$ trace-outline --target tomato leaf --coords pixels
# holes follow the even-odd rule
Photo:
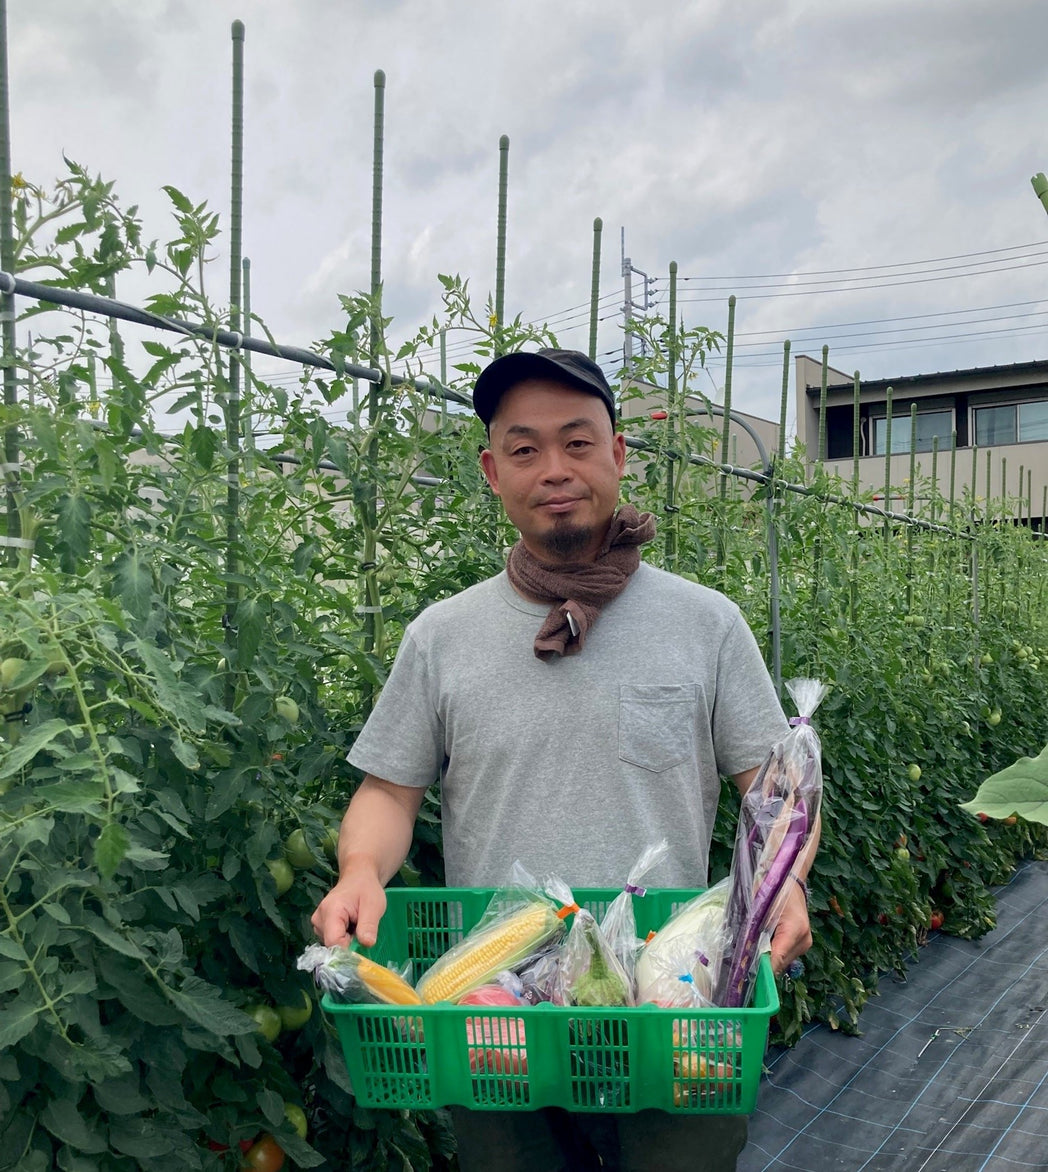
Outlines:
[[[125,828],[118,823],[110,822],[102,830],[95,844],[95,863],[103,877],[112,878],[127,852],[130,844],[129,836]]]
[[[179,991],[167,986],[167,994],[171,1001],[185,1016],[204,1029],[219,1035],[236,1035],[250,1033],[257,1027],[254,1020],[222,997],[219,990],[198,977],[188,976]]]
[[[117,556],[113,568],[115,585],[118,596],[130,614],[137,618],[145,618],[149,614],[153,593],[152,575],[139,549],[133,548]]]
[[[13,748],[0,759],[0,779],[14,775],[41,750],[70,728],[66,721],[59,719],[52,719],[36,727],[29,733]]]
[[[241,671],[248,671],[257,653],[262,637],[263,625],[268,613],[268,608],[259,598],[241,599],[236,608],[235,624],[237,629],[237,664]]]
[[[92,513],[90,502],[84,497],[76,494],[66,493],[58,501],[58,525],[62,543],[68,553],[74,560],[82,558],[88,553],[90,546],[90,525]]]
[[[13,1046],[32,1031],[36,1023],[37,1016],[42,1008],[26,996],[6,1004],[3,1016],[0,1020],[0,1049],[6,1049]]]
[[[990,776],[982,783],[973,799],[960,805],[973,814],[983,813],[992,818],[1002,819],[1015,814],[1029,821],[1048,826],[1048,746],[1036,758],[1022,757],[1004,769]]]
[[[78,1109],[77,1104],[70,1098],[52,1098],[40,1113],[40,1121],[49,1132],[64,1143],[90,1154],[100,1154],[106,1151],[108,1146],[104,1137],[94,1127],[90,1126]]]

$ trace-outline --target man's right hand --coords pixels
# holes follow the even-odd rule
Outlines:
[[[311,919],[315,934],[325,946],[348,945],[353,935],[363,947],[372,946],[377,940],[378,926],[387,904],[384,887],[374,874],[352,873],[341,878],[319,904]]]
[[[376,942],[379,922],[386,909],[385,884],[396,872],[409,852],[414,824],[425,793],[423,788],[397,785],[368,773],[355,792],[341,826],[338,845],[339,879],[314,912],[311,921],[317,936],[325,946],[347,945],[353,934],[362,946],[371,946]]]

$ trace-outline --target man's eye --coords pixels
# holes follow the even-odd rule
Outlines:
[[[527,456],[533,453],[534,449],[529,446],[523,446],[511,451],[511,456],[516,457]]]

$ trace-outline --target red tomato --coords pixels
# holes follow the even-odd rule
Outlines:
[[[286,1156],[284,1152],[272,1135],[265,1134],[245,1154],[241,1167],[244,1172],[278,1172],[283,1168]]]

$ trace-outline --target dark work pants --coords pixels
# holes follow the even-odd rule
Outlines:
[[[746,1115],[676,1115],[649,1109],[632,1114],[570,1113],[557,1107],[525,1112],[506,1111],[484,1112],[452,1107],[451,1112],[458,1143],[461,1172],[646,1172],[732,1172],[747,1139]]]

